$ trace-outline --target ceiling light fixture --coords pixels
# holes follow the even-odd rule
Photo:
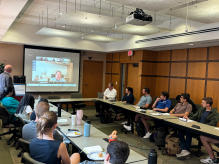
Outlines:
[[[195,45],[193,44],[188,44],[191,45]]]
[[[60,0],[59,1],[59,11],[58,15],[62,15],[64,14],[60,12]]]
[[[62,26],[64,28],[67,26],[64,26],[66,25]]]

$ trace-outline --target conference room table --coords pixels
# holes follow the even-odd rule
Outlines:
[[[193,121],[195,122],[186,122],[179,120],[179,118],[174,116],[168,115],[161,115],[157,116],[155,115],[151,115],[151,113],[158,113],[158,112],[151,110],[146,110],[146,112],[145,113],[135,110],[137,109],[132,106],[134,105],[128,105],[118,101],[110,102],[112,101],[96,98],[71,98],[67,99],[52,99],[48,101],[55,102],[64,102],[91,101],[101,101],[104,103],[110,104],[111,105],[115,107],[117,107],[130,111],[144,115],[148,116],[155,119],[163,120],[164,124],[179,128],[180,129],[187,130],[191,132],[196,134],[201,135],[215,139],[219,140],[219,130],[216,130],[215,127],[200,123]],[[200,129],[195,128],[191,127],[192,125],[196,125],[200,127]]]
[[[58,122],[58,127],[63,136],[65,136],[77,149],[81,151],[86,147],[94,146],[98,145],[102,148],[105,153],[108,145],[108,143],[103,139],[108,138],[108,135],[107,135],[96,128],[92,125],[91,126],[90,133],[90,137],[84,137],[83,135],[84,129],[84,123],[85,123],[82,119],[82,124],[80,125],[72,125],[71,120],[71,114],[62,109],[61,112],[61,117],[58,118],[58,120],[61,119],[65,119],[68,121],[66,122]],[[130,154],[126,163],[147,164],[147,158],[146,158],[143,156],[134,151],[130,148]],[[68,132],[68,129],[76,129],[83,134],[82,135],[82,136],[73,138],[67,137],[65,133]],[[50,104],[50,111],[52,111],[57,112],[58,108],[54,105]],[[103,161],[97,161],[95,162],[102,163],[103,163]]]

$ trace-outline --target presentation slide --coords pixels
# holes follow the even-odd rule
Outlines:
[[[80,53],[58,51],[52,50],[35,49],[31,48],[25,48],[24,57],[24,76],[26,76],[26,91],[29,92],[79,92],[79,79]]]

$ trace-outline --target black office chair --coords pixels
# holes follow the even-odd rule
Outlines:
[[[16,140],[16,138],[18,138],[21,136],[17,133],[19,133],[19,130],[15,129],[18,127],[19,127],[19,126],[18,122],[14,121],[14,122],[12,121],[14,117],[15,116],[12,116],[8,110],[6,108],[2,106],[0,106],[0,110],[1,109],[3,114],[2,119],[2,123],[5,124],[12,124],[15,126],[10,128],[9,127],[9,131],[4,133],[0,134],[0,138],[1,140],[1,136],[9,134],[13,134],[11,138],[7,141],[7,144],[10,145],[10,144],[13,139]],[[15,146],[14,144],[13,146]]]
[[[35,160],[32,158],[31,157],[29,153],[25,152],[22,156],[24,160],[24,164],[44,164],[46,163],[39,162]]]
[[[72,115],[73,113],[75,115],[76,114],[75,109],[75,108],[80,109],[86,107],[86,103],[85,105],[83,101],[78,101],[76,102],[71,102],[72,107],[73,111]],[[81,93],[71,93],[71,98],[83,98],[83,97]],[[85,117],[87,120],[87,116],[85,115],[82,116]]]

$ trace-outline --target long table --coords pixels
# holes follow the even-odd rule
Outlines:
[[[49,101],[54,102],[68,102],[68,103],[80,101],[102,101],[103,103],[107,103],[112,105],[113,106],[122,108],[126,110],[127,110],[154,118],[155,119],[163,120],[165,124],[173,126],[178,128],[181,129],[187,130],[196,134],[206,136],[215,139],[219,140],[219,130],[214,129],[214,128],[215,127],[204,124],[196,122],[184,122],[179,120],[179,118],[174,116],[168,115],[155,116],[150,114],[151,113],[156,113],[156,111],[146,110],[146,113],[143,113],[135,110],[137,109],[133,108],[133,105],[126,105],[119,101],[111,102],[108,100],[101,99],[95,98],[72,98],[68,99],[54,99]],[[190,126],[195,125],[201,126],[200,127],[200,129],[197,129]]]
[[[91,126],[90,135],[90,137],[84,137],[82,134],[82,136],[74,138],[70,138],[66,136],[65,137],[69,139],[72,144],[82,151],[84,147],[94,146],[96,145],[100,145],[103,149],[106,153],[106,151],[108,144],[107,142],[102,139],[107,138],[108,138],[108,135],[105,134],[93,126]],[[61,117],[57,119],[67,119],[67,123],[65,122],[64,124],[70,124],[66,126],[62,126],[63,123],[58,123],[58,127],[59,127],[62,134],[65,135],[65,134],[68,130],[69,129],[76,129],[80,131],[83,135],[84,127],[84,123],[85,123],[83,120],[81,125],[74,125],[74,127],[71,123],[71,114],[67,112],[62,109],[61,113]],[[143,156],[130,149],[130,154],[127,161],[125,162],[128,164],[128,163],[147,164],[147,158],[146,158]],[[58,108],[55,105],[50,104],[50,111],[55,111],[56,113]],[[79,100],[76,101],[81,101],[81,99]],[[56,100],[54,101],[54,100],[52,101],[57,102]],[[51,102],[51,100],[48,101]],[[62,100],[58,101],[61,102],[61,101]],[[97,162],[100,163],[100,161]],[[68,101],[70,100],[65,100]]]

